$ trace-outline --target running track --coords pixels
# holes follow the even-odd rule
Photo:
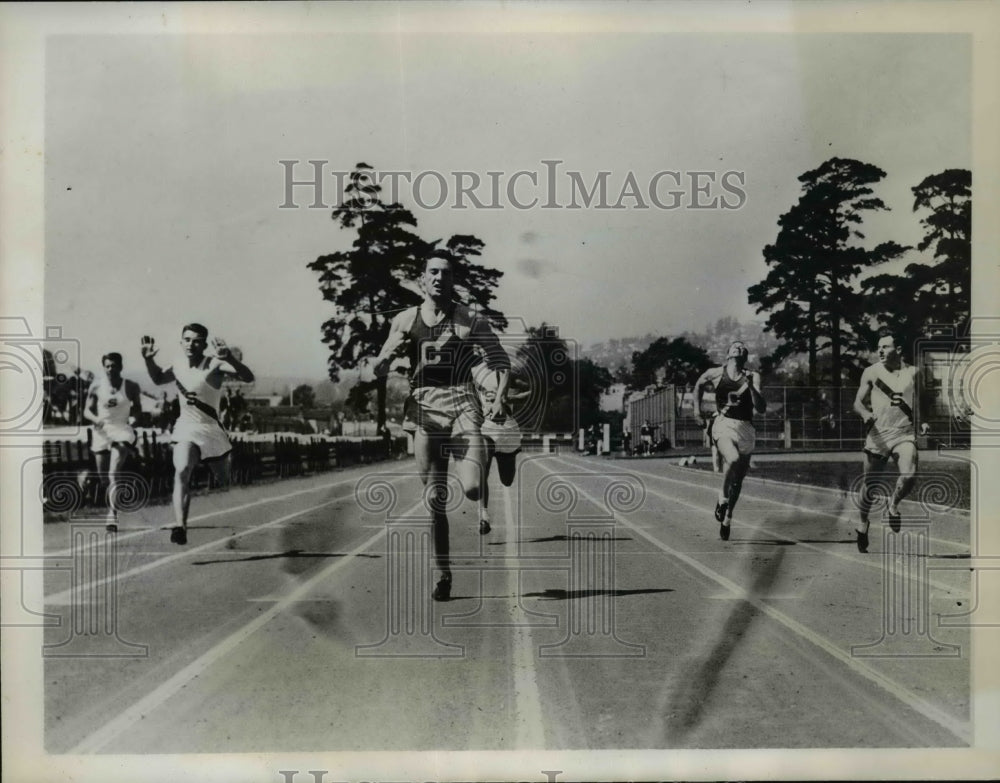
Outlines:
[[[67,523],[45,525],[51,568],[46,579],[46,613],[61,616],[61,627],[46,630],[45,735],[48,752],[121,754],[280,751],[903,747],[967,746],[974,739],[969,717],[969,635],[960,620],[940,627],[937,614],[959,618],[970,608],[969,517],[959,512],[932,513],[926,552],[885,560],[881,527],[873,522],[870,553],[861,556],[854,548],[851,499],[832,491],[747,480],[729,543],[720,541],[712,512],[718,477],[658,461],[617,461],[556,454],[523,456],[516,485],[505,492],[493,477],[493,533],[479,536],[474,505],[465,500],[450,516],[455,578],[452,602],[432,605],[421,562],[421,494],[409,460],[193,498],[188,547],[168,542],[169,508],[159,506],[124,515],[117,541],[117,580],[92,580],[81,602],[72,591],[69,567],[80,559]],[[890,564],[927,569],[928,598],[908,598],[901,614],[883,611],[884,570]],[[71,634],[74,606],[102,618],[112,594],[118,602],[113,626],[119,638]],[[389,552],[389,531],[414,545],[408,560]]]

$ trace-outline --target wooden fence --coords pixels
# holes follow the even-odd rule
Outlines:
[[[231,485],[247,486],[264,481],[311,475],[335,469],[387,460],[406,454],[407,438],[369,438],[357,440],[331,440],[305,436],[298,438],[276,435],[266,440],[244,440],[238,437],[232,437]],[[89,507],[107,508],[106,490],[97,471],[96,461],[90,449],[91,433],[88,428],[86,440],[46,441],[43,448],[43,506],[46,511],[63,513]],[[169,501],[173,487],[172,445],[166,436],[158,438],[155,433],[142,432],[134,454],[121,469],[124,501],[119,498],[118,508],[130,511],[130,506]],[[218,488],[221,477],[207,463],[201,463],[192,475],[191,490]]]

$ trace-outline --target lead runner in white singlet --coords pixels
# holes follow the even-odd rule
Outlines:
[[[216,372],[218,359],[206,356],[196,366],[176,364],[172,367],[175,382],[179,390],[180,412],[173,431],[172,439],[174,443],[190,443],[199,447],[201,461],[221,458],[230,453],[232,446],[229,436],[221,424],[220,403],[223,390],[212,385],[210,379]]]
[[[165,368],[159,367],[154,358],[157,352],[154,340],[146,335],[142,339],[142,351],[151,379],[158,385],[173,382],[177,385],[181,409],[173,434],[173,460],[175,471],[173,501],[175,524],[171,532],[171,542],[183,545],[187,543],[187,521],[190,502],[190,479],[195,468],[203,460],[228,459],[232,445],[220,421],[219,403],[221,399],[221,386],[226,377],[235,377],[244,382],[253,382],[254,375],[229,349],[223,341],[217,338],[212,341],[215,356],[206,355],[208,330],[200,324],[192,323],[182,328],[181,345],[185,355],[181,361]]]

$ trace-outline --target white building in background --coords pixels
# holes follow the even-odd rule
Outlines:
[[[611,386],[607,392],[602,394],[599,401],[599,408],[603,411],[612,411],[621,412],[624,407],[624,402],[626,387],[624,383],[616,383]]]

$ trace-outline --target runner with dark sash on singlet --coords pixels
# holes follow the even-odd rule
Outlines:
[[[911,491],[915,481],[918,459],[914,414],[917,403],[917,368],[903,362],[897,340],[889,329],[881,329],[878,334],[877,353],[879,361],[864,369],[853,407],[868,429],[863,449],[864,459],[864,483],[859,501],[860,526],[855,529],[857,549],[864,554],[868,549],[869,514],[874,497],[875,479],[891,459],[897,462],[899,474],[886,509],[886,515],[893,533],[901,528],[901,514],[897,505]],[[921,423],[921,434],[927,434],[928,424]]]
[[[711,437],[718,450],[723,466],[723,482],[714,513],[715,518],[720,524],[719,533],[722,540],[729,540],[733,512],[741,490],[755,444],[755,429],[752,422],[754,412],[763,413],[766,409],[766,402],[759,390],[760,378],[758,372],[749,372],[745,369],[749,354],[747,346],[741,341],[736,341],[728,348],[725,365],[707,370],[696,382],[694,393],[695,399],[694,407],[703,426],[707,426],[707,421],[701,413],[701,400],[708,382],[714,384],[717,411],[711,429]]]
[[[425,301],[400,313],[393,319],[387,339],[372,366],[376,377],[388,374],[392,360],[405,351],[409,358],[411,391],[404,410],[404,427],[414,431],[414,450],[421,481],[428,488],[424,497],[432,517],[435,556],[440,575],[431,598],[444,602],[451,598],[452,576],[450,564],[449,526],[446,513],[448,494],[447,477],[450,455],[455,461],[458,478],[468,499],[475,501],[480,497],[485,459],[485,448],[480,429],[485,417],[493,419],[502,415],[505,407],[510,361],[486,319],[475,314],[467,307],[454,301],[453,261],[445,251],[436,251],[427,258],[421,280]],[[471,373],[478,359],[475,346],[482,348],[487,366],[499,374],[494,400],[484,409],[473,387]]]
[[[190,482],[193,471],[201,461],[223,460],[222,470],[228,476],[228,459],[233,445],[220,421],[219,408],[222,384],[226,377],[235,377],[246,383],[254,381],[254,375],[219,338],[214,338],[212,344],[214,355],[206,355],[208,329],[200,324],[193,323],[182,327],[181,345],[185,355],[183,360],[165,368],[159,367],[154,358],[158,350],[152,337],[144,336],[141,342],[141,349],[151,380],[158,385],[174,382],[179,390],[180,413],[173,430],[173,462],[175,471],[173,497],[175,524],[171,531],[171,542],[181,545],[187,544],[187,523],[190,500]]]

